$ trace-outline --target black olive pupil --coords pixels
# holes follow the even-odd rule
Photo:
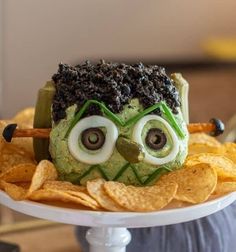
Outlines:
[[[99,137],[98,134],[94,133],[93,133],[89,135],[88,138],[88,139],[91,144],[95,144],[99,141]]]
[[[146,136],[145,141],[148,147],[149,147],[154,150],[158,150],[163,148],[165,145],[167,141],[167,139],[165,134],[161,129],[155,128],[151,128],[148,132]]]
[[[101,148],[104,145],[105,141],[105,136],[103,131],[99,128],[89,128],[85,130],[81,133],[81,141],[84,146],[89,150],[97,150]]]
[[[155,144],[159,144],[161,141],[161,137],[159,135],[155,135],[154,137],[153,135],[153,139],[150,140]]]

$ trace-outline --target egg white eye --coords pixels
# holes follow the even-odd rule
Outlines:
[[[108,160],[112,154],[115,146],[116,141],[118,137],[118,130],[115,124],[110,120],[104,117],[94,115],[80,120],[74,127],[71,131],[68,137],[68,144],[69,150],[73,157],[77,159],[78,161],[89,164],[97,164],[102,163]]]
[[[151,164],[156,165],[162,165],[172,161],[175,159],[179,151],[179,141],[177,136],[175,132],[166,120],[159,116],[155,115],[147,115],[140,119],[135,125],[133,131],[133,140],[140,144],[144,148],[145,156],[144,161]]]

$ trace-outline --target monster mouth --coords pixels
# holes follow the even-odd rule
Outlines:
[[[103,168],[102,165],[94,165],[90,166],[88,170],[81,175],[75,174],[77,173],[72,173],[65,175],[64,174],[64,179],[70,181],[75,184],[80,184],[80,181],[87,176],[88,176],[94,171],[98,172],[101,176],[103,178],[108,181],[118,181],[121,176],[122,176],[124,172],[130,169],[133,173],[138,182],[138,185],[144,186],[149,184],[157,179],[162,175],[168,172],[173,171],[166,166],[162,166],[147,176],[146,175],[145,180],[142,180],[135,165],[136,164],[127,163],[121,167],[113,178],[109,178]]]

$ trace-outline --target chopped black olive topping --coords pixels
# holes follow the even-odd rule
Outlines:
[[[154,150],[158,150],[162,149],[165,145],[167,141],[167,139],[165,134],[161,129],[155,128],[153,128],[149,130],[145,139],[146,144],[152,149]]]
[[[180,105],[178,93],[171,79],[166,74],[164,68],[155,65],[151,66],[147,66],[141,63],[130,65],[119,63],[108,63],[103,60],[97,64],[92,64],[87,61],[83,64],[73,67],[66,64],[59,64],[58,72],[51,77],[55,83],[56,91],[53,102],[53,120],[56,122],[66,117],[65,109],[74,104],[78,104],[78,111],[87,100],[93,99],[104,102],[105,105],[114,113],[120,113],[123,109],[124,105],[128,104],[132,98],[138,98],[143,107],[146,108],[161,101],[165,101],[175,114],[177,113],[177,109]],[[97,105],[92,105],[84,116],[95,115],[101,115],[101,111]],[[156,114],[160,114],[158,108],[154,113]]]
[[[98,128],[89,128],[85,130],[84,130],[81,135],[81,141],[85,147],[89,150],[97,150],[101,148],[104,144],[105,140],[105,136],[102,130]]]

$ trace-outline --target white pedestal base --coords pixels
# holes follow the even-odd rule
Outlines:
[[[95,226],[88,231],[86,236],[90,246],[90,252],[125,252],[125,247],[131,241],[131,236],[128,230],[124,226],[128,228],[134,228],[160,226],[180,223],[189,221],[207,216],[225,208],[236,200],[236,192],[213,199],[203,203],[181,208],[171,209],[147,213],[147,212],[140,213],[130,212],[120,212],[116,213],[81,210],[53,206],[31,201],[16,201],[12,199],[4,192],[0,191],[0,204],[4,205],[12,209],[25,214],[39,218],[57,222],[81,226]]]
[[[129,231],[125,228],[100,227],[93,227],[87,231],[86,238],[90,245],[90,252],[125,252],[127,244],[129,243],[131,239],[131,235]]]

